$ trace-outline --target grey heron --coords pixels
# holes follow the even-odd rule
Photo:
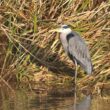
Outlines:
[[[76,84],[77,72],[77,65],[79,65],[90,75],[92,72],[93,68],[89,52],[88,48],[85,42],[80,36],[77,32],[72,31],[71,27],[70,29],[68,25],[62,25],[61,28],[57,29],[54,29],[49,32],[59,32],[60,34],[60,39],[64,49],[66,53],[69,57],[75,64],[76,68],[75,73],[75,82]]]

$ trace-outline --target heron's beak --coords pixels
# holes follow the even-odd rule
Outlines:
[[[59,27],[58,29],[54,29],[49,31],[50,33],[53,32],[61,32],[61,29]]]

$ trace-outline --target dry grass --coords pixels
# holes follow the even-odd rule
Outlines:
[[[110,11],[110,2],[106,0],[78,0],[50,0],[52,1],[44,0],[21,0],[17,1],[9,0],[3,0],[0,4],[0,50],[0,54],[1,58],[0,59],[1,63],[0,64],[0,68],[1,72],[0,77],[7,82],[15,76],[20,81],[25,77],[29,79],[32,76],[29,74],[36,73],[42,71],[46,68],[55,72],[56,73],[71,73],[73,66],[73,64],[68,58],[65,54],[58,37],[58,34],[50,34],[48,31],[59,26],[59,24],[68,24],[71,28],[79,33],[86,41],[89,46],[90,51],[93,64],[94,68],[93,77],[95,77],[93,82],[106,81],[110,79]],[[80,68],[78,73],[82,73],[78,76],[82,76],[83,72]],[[37,65],[33,68],[34,63]]]

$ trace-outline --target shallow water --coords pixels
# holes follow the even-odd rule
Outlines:
[[[102,98],[98,96],[97,97],[93,97],[89,95],[81,98],[82,97],[78,97],[74,98],[70,93],[70,96],[60,96],[54,95],[56,96],[49,95],[37,94],[31,91],[30,92],[25,90],[14,90],[15,92],[13,93],[8,90],[10,89],[2,89],[4,88],[0,89],[0,110],[110,110],[110,97]]]

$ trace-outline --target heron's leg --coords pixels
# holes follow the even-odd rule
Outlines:
[[[77,68],[78,64],[77,66],[77,61],[75,59],[75,87],[77,83]]]
[[[77,86],[76,88],[77,80],[77,61],[75,59],[75,82],[74,95],[74,110],[76,110],[76,102],[77,94],[76,96],[77,93],[77,89],[76,91]]]

